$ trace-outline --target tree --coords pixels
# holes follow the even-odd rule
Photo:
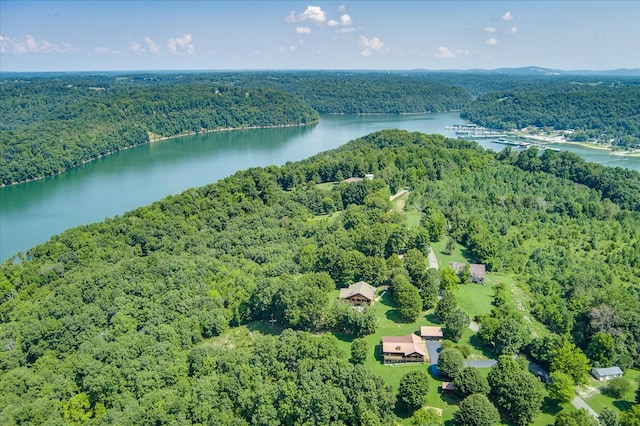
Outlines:
[[[587,358],[581,350],[572,343],[566,340],[565,341],[562,346],[555,350],[551,365],[551,371],[560,371],[570,376],[576,385],[579,384],[585,383],[588,376],[589,368],[589,363]]]
[[[492,426],[500,422],[500,416],[498,411],[485,395],[481,394],[473,394],[466,397],[459,405],[459,409],[455,415],[455,419],[456,425],[465,426]]]
[[[414,426],[438,426],[442,425],[442,418],[434,409],[430,408],[428,409],[422,409],[416,410],[411,418],[411,424]]]
[[[491,389],[490,396],[497,406],[507,413],[515,424],[523,426],[531,422],[540,412],[544,396],[544,391],[541,382],[527,370],[526,362],[521,362],[509,356],[503,355],[498,358],[498,363],[491,370],[487,378]]]
[[[435,311],[434,312],[439,319],[444,322],[457,306],[457,301],[455,296],[452,292],[444,290],[441,295],[441,297],[436,305]]]
[[[397,397],[399,402],[405,406],[410,410],[413,411],[425,405],[427,401],[430,377],[425,370],[417,370],[408,372],[401,378]]]
[[[622,377],[617,377],[612,379],[611,379],[603,390],[603,392],[612,397],[618,399],[624,398],[627,393],[631,391],[632,386],[630,382],[626,378]]]
[[[449,291],[454,291],[460,283],[460,279],[457,274],[455,269],[450,266],[446,266],[439,269],[441,280],[441,289]]]
[[[587,410],[583,409],[578,410],[566,411],[561,412],[555,419],[554,426],[598,426],[598,421],[594,417],[589,414]]]
[[[466,313],[460,308],[456,308],[454,311],[449,314],[444,322],[445,329],[444,330],[445,336],[449,339],[456,342],[460,339],[464,331],[469,325],[470,319]]]
[[[620,417],[620,424],[627,426],[640,426],[640,404],[636,404],[631,407],[631,409],[624,412],[622,414]]]
[[[464,366],[464,358],[462,354],[457,349],[453,348],[448,348],[442,350],[439,357],[437,365],[440,373],[446,377],[453,379],[463,370]]]
[[[458,374],[457,374],[453,381],[455,392],[463,398],[473,394],[481,394],[485,395],[489,393],[490,389],[487,379],[480,371],[478,368],[472,367],[466,367]]]
[[[571,377],[560,371],[555,371],[550,374],[551,382],[547,386],[550,397],[560,404],[566,403],[572,400],[575,395],[575,386]]]
[[[357,338],[352,341],[351,346],[351,362],[355,364],[363,364],[366,358],[368,351],[368,345],[365,339],[361,338]]]
[[[418,290],[415,286],[410,283],[405,273],[398,273],[391,280],[392,294],[397,308],[403,320],[408,322],[412,322],[416,320],[422,312],[422,299]]]
[[[603,407],[598,418],[599,421],[602,426],[619,426],[620,424],[618,413],[614,410],[608,407]]]
[[[509,316],[505,318],[500,318],[500,322],[493,337],[494,346],[497,354],[502,355],[508,354],[511,355],[517,354],[522,347],[530,340],[530,333],[525,323],[512,316]]]
[[[446,223],[446,219],[444,215],[441,211],[432,209],[429,213],[422,218],[422,224],[428,232],[431,242],[437,242],[441,239],[444,234],[445,227]]]

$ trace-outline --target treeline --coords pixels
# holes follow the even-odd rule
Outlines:
[[[60,173],[82,163],[106,154],[161,138],[188,133],[223,129],[308,124],[319,120],[318,114],[305,104],[285,92],[271,89],[247,89],[231,87],[219,87],[201,83],[168,85],[134,84],[114,78],[98,77],[69,77],[69,78],[33,79],[22,81],[3,81],[0,85],[0,113],[3,117],[0,132],[2,152],[0,159],[0,184],[5,185]]]
[[[640,147],[640,86],[636,84],[589,84],[564,81],[564,83],[542,83],[508,91],[501,90],[489,93],[479,98],[465,108],[462,116],[473,122],[487,127],[499,129],[520,129],[530,126],[560,130],[574,129],[580,135],[608,143],[612,138],[614,145],[627,148]]]
[[[401,316],[408,321],[436,304],[442,277],[427,272],[429,243],[445,235],[465,244],[474,261],[486,263],[490,269],[514,273],[533,298],[532,313],[557,336],[564,335],[595,364],[639,365],[640,216],[601,194],[599,190],[541,172],[516,167],[520,154],[487,152],[469,141],[392,130],[370,134],[338,149],[280,167],[252,168],[207,186],[186,191],[104,222],[72,229],[0,266],[0,408],[0,424],[69,424],[81,421],[98,424],[251,424],[255,423],[388,424],[394,415],[388,389],[367,371],[345,364],[346,356],[338,351],[333,336],[311,337],[305,331],[323,334],[338,332],[360,337],[376,330],[375,317],[367,310],[358,312],[331,298],[335,290],[363,279],[374,285],[390,285]],[[232,349],[216,337],[234,327],[257,322],[277,334],[287,327],[300,332],[262,338]],[[408,204],[425,212],[421,226],[407,227],[403,214],[391,210],[389,195],[406,187],[412,191]],[[376,179],[319,186],[372,172]],[[550,341],[535,353],[544,361]]]

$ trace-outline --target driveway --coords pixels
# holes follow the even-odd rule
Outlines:
[[[486,368],[490,368],[497,364],[497,360],[488,359],[486,360],[473,360],[465,361],[464,365],[467,367]]]

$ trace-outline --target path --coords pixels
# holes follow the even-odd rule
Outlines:
[[[409,192],[408,190],[402,190],[398,192],[390,197],[391,202],[392,201],[397,198]]]
[[[589,406],[581,397],[577,396],[571,401],[571,404],[577,409],[585,409],[589,414],[597,419],[599,417],[598,413]]]
[[[435,269],[439,269],[439,264],[432,247],[430,247],[428,256],[429,266],[431,268]]]

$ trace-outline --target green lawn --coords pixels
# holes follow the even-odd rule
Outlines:
[[[607,382],[601,382],[594,379],[589,379],[589,386],[593,387],[597,390],[590,396],[585,398],[585,401],[598,413],[605,407],[621,411],[625,411],[631,408],[634,404],[635,396],[635,392],[638,387],[638,381],[640,378],[640,370],[626,370],[624,373],[624,377],[632,383],[632,390],[622,399],[616,399],[601,393],[602,388],[606,387]]]

